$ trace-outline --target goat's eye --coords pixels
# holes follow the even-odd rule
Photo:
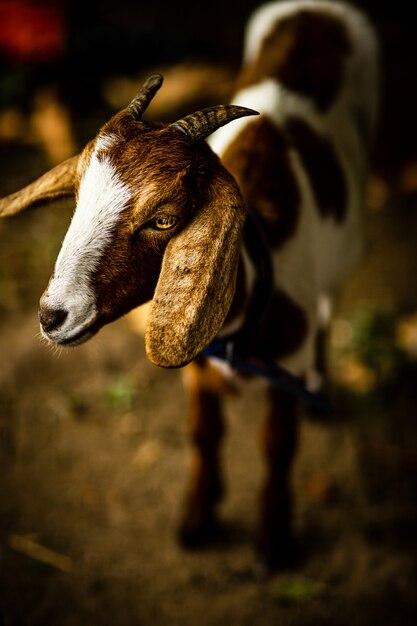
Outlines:
[[[175,215],[162,215],[154,219],[151,224],[154,229],[159,230],[167,230],[172,228],[178,223],[178,219]]]

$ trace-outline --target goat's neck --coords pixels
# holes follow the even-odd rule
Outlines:
[[[219,334],[220,338],[236,333],[244,326],[248,310],[249,304],[252,300],[256,278],[256,269],[255,264],[248,253],[247,246],[242,237],[241,248],[238,263],[235,294],[224,324]]]
[[[265,314],[270,304],[274,280],[273,269],[269,246],[266,240],[265,234],[257,216],[249,206],[247,206],[247,217],[241,242],[241,247],[237,271],[236,292],[223,328],[220,334],[220,338],[227,336],[239,337],[239,342],[254,331]]]

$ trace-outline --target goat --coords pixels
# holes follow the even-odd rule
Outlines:
[[[324,0],[288,0],[259,7],[249,23],[244,60],[233,104],[203,109],[170,124],[145,122],[141,117],[163,81],[160,75],[150,76],[128,107],[112,117],[80,154],[60,164],[31,185],[0,201],[0,215],[10,215],[61,196],[76,195],[76,208],[50,280],[40,302],[39,316],[42,334],[48,341],[63,346],[75,346],[91,338],[101,327],[147,301],[151,301],[145,339],[148,358],[158,366],[184,368],[191,408],[190,425],[195,461],[179,534],[183,546],[197,546],[211,539],[216,526],[217,510],[223,489],[219,455],[224,426],[220,399],[229,384],[217,360],[202,353],[215,338],[229,337],[247,326],[249,312],[258,307],[254,221],[247,216],[247,207],[257,218],[272,253],[273,291],[260,322],[246,330],[239,349],[249,356],[283,365],[293,374],[305,378],[315,366],[316,342],[322,326],[319,303],[324,296],[331,297],[361,254],[361,213],[371,137],[377,108],[378,46],[374,30],[362,12],[346,4]],[[258,551],[270,569],[288,564],[294,555],[289,477],[297,443],[299,400],[274,385],[267,385],[267,413],[262,445],[268,467],[260,501]]]

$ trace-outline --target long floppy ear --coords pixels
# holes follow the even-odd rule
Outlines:
[[[219,170],[208,192],[206,200],[184,230],[170,240],[165,252],[160,275],[150,309],[145,337],[147,356],[154,364],[164,367],[181,367],[195,358],[216,335],[222,326],[234,296],[238,261],[240,236],[245,218],[245,209],[238,187],[231,175],[219,163]]]
[[[26,210],[36,205],[42,204],[62,197],[75,195],[75,176],[79,157],[76,155],[61,163],[33,182],[19,191],[4,198],[0,199],[0,217],[9,216]]]

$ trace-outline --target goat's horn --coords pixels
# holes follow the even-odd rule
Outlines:
[[[162,85],[163,79],[162,74],[153,74],[146,80],[133,99],[127,108],[130,112],[135,120],[140,121],[143,114],[156,93]]]
[[[191,143],[195,143],[207,137],[220,127],[236,119],[246,116],[259,114],[258,112],[245,107],[234,105],[219,105],[201,110],[187,116],[170,125],[185,133]]]

